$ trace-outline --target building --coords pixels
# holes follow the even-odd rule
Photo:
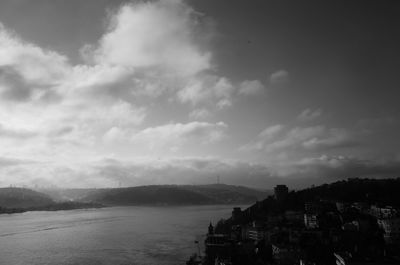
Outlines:
[[[288,210],[284,212],[284,216],[287,221],[292,222],[298,222],[298,221],[302,222],[303,218],[303,213],[300,211],[294,211]]]
[[[397,215],[398,215],[398,213],[396,209],[390,206],[380,207],[376,205],[372,205],[370,209],[370,213],[378,219],[384,219],[391,218]]]
[[[234,207],[232,213],[232,220],[234,223],[238,223],[242,222],[243,218],[243,213],[240,207]]]
[[[344,202],[337,202],[335,203],[336,205],[337,210],[341,213],[343,213],[349,209],[350,207],[350,203]]]
[[[304,209],[306,213],[310,213],[314,214],[318,213],[321,209],[321,207],[319,203],[315,202],[306,202],[304,206]]]
[[[309,213],[305,213],[304,216],[304,223],[306,228],[309,229],[317,229],[319,226],[318,219],[316,214]]]
[[[396,217],[394,218],[378,219],[377,221],[379,226],[381,227],[384,232],[384,238],[387,243],[396,243],[400,242],[400,217]]]
[[[254,220],[248,228],[247,233],[248,233],[247,238],[256,241],[260,241],[264,239],[265,239],[265,230],[262,223],[259,223],[255,221]]]
[[[275,199],[279,201],[283,201],[287,198],[288,192],[289,191],[287,186],[285,185],[277,185],[274,189],[274,193]]]
[[[222,258],[228,258],[232,256],[231,247],[228,236],[223,234],[217,234],[213,233],[215,234],[208,234],[205,241],[205,250],[206,256],[208,260],[213,262],[214,264],[214,261],[217,257]]]

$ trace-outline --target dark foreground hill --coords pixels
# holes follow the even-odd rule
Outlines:
[[[86,197],[81,198],[81,201],[99,203],[107,205],[193,205],[216,204],[247,204],[255,202],[266,197],[268,193],[243,187],[218,184],[219,185],[185,185],[181,186],[175,185],[158,185],[121,188],[107,189],[91,190]]]
[[[400,178],[386,179],[368,179],[354,178],[352,179],[344,180],[332,183],[309,188],[292,193],[289,197],[293,200],[300,202],[322,199],[329,200],[347,202],[354,202],[358,201],[360,202],[375,203],[395,205],[400,206]]]
[[[283,202],[282,200],[278,208],[298,210],[303,210],[305,203],[316,201],[339,202],[348,202],[346,203],[361,202],[371,204],[389,205],[393,206],[400,207],[400,178],[384,179],[373,179],[351,178],[351,179],[339,181],[333,183],[316,186],[296,191],[291,191]],[[261,201],[261,204],[270,209],[275,209],[277,206],[276,200],[271,196]],[[253,205],[254,209],[257,206]]]

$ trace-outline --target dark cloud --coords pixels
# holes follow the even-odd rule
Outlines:
[[[37,163],[34,161],[30,160],[18,159],[14,158],[0,157],[0,168],[11,166],[15,166],[25,164]]]
[[[61,127],[56,129],[48,133],[48,136],[53,137],[57,137],[66,135],[72,132],[73,132],[74,128],[73,126],[63,126]]]
[[[52,84],[45,84],[40,82],[30,81],[26,80],[19,70],[12,66],[2,66],[0,69],[0,84],[1,88],[0,93],[2,99],[19,102],[20,101],[27,101],[31,100],[34,91],[41,91],[41,94],[39,98],[43,103],[47,102],[49,103],[53,102],[57,102],[61,100],[61,96],[57,92],[52,90]]]
[[[1,96],[5,99],[19,101],[25,101],[29,99],[31,95],[31,85],[25,82],[23,76],[16,71],[13,67],[8,66],[0,67],[0,84],[2,87]]]

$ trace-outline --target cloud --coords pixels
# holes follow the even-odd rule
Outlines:
[[[285,70],[279,70],[271,74],[269,80],[271,85],[277,85],[277,86],[286,84],[290,81],[289,72]]]
[[[69,74],[70,68],[66,57],[51,51],[45,50],[39,47],[21,40],[12,33],[5,29],[5,28],[0,22],[0,94],[2,98],[7,100],[24,101],[32,98],[37,99],[43,98],[48,94]]]
[[[348,147],[357,146],[359,143],[355,139],[355,138],[348,130],[341,128],[331,128],[326,131],[326,136],[322,137],[313,137],[302,143],[303,146],[308,149],[324,149],[335,148]]]
[[[35,163],[35,161],[29,160],[25,160],[16,158],[0,157],[0,168],[14,166],[20,165],[27,164]]]
[[[346,148],[358,145],[359,144],[354,135],[344,128],[327,128],[326,126],[320,125],[305,127],[296,127],[292,128],[281,125],[276,125],[265,128],[257,137],[257,140],[249,143],[241,147],[240,150],[245,151],[262,151],[268,154],[275,154],[276,157],[279,153],[290,153],[310,151],[320,151],[341,148]]]
[[[233,104],[231,100],[227,99],[222,99],[218,101],[216,105],[218,109],[220,109],[221,110],[232,106],[232,104]]]
[[[50,162],[34,163],[27,161],[9,158],[0,159],[0,176],[11,175],[13,179],[1,177],[0,182],[1,186],[16,185],[32,185],[68,187],[74,188],[79,187],[106,187],[129,186],[163,184],[206,184],[215,183],[217,175],[223,183],[234,185],[243,185],[255,187],[272,187],[278,184],[286,184],[291,188],[305,188],[311,183],[317,184],[327,183],[352,177],[371,177],[378,178],[397,177],[400,172],[400,162],[396,160],[375,161],[359,159],[354,157],[321,155],[317,157],[309,157],[281,166],[268,166],[264,164],[222,159],[215,157],[175,157],[155,159],[151,157],[145,157],[126,160],[111,158],[99,158],[85,161],[81,163],[64,165]]]
[[[266,183],[270,182],[268,168],[262,165],[246,163],[245,162],[233,161],[210,157],[187,157],[185,158],[178,158],[162,159],[155,161],[144,159],[134,161],[125,161],[111,160],[107,163],[99,163],[96,169],[99,175],[105,178],[112,178],[114,183],[122,182],[125,186],[153,184],[206,184],[215,183],[217,174],[223,183],[227,183],[235,185],[243,185],[256,186],[261,182]]]
[[[267,127],[241,149],[253,152],[267,164],[224,160],[219,158],[197,157],[220,152],[219,147],[229,135],[229,126],[224,122],[209,122],[208,118],[217,116],[217,112],[232,106],[241,95],[259,95],[266,88],[260,80],[233,81],[219,72],[211,49],[204,40],[209,34],[210,28],[203,23],[204,16],[194,10],[183,1],[174,0],[125,3],[111,15],[107,31],[96,42],[81,48],[86,60],[85,64],[73,65],[64,55],[22,40],[12,32],[0,25],[0,148],[8,158],[0,159],[0,185],[32,183],[46,183],[50,185],[90,187],[111,186],[121,181],[127,185],[178,183],[209,183],[218,174],[230,184],[265,185],[283,181],[280,177],[292,177],[295,169],[315,176],[322,172],[356,172],[357,166],[383,171],[388,168],[396,169],[393,163],[373,165],[332,155],[333,151],[338,152],[359,144],[356,133],[347,128],[333,128],[323,125],[294,127],[290,125],[279,124]],[[288,84],[290,77],[288,71],[280,70],[271,74],[267,83],[272,86]],[[301,121],[314,121],[323,114],[321,110],[305,109],[297,118]],[[191,122],[181,122],[174,113],[187,109]],[[274,163],[274,159],[285,159],[289,166]],[[243,137],[243,128],[238,128],[237,136]],[[296,159],[301,155],[318,158],[302,159]],[[34,157],[36,163],[24,163]],[[326,153],[327,157],[317,156]]]
[[[265,89],[264,85],[258,80],[246,80],[242,82],[239,87],[239,94],[248,95],[256,95],[263,92]]]
[[[188,147],[189,145],[208,144],[220,141],[225,137],[225,130],[227,129],[227,125],[222,122],[214,123],[200,122],[197,121],[184,124],[180,123],[171,123],[155,127],[150,127],[140,131],[131,134],[130,139],[136,147],[144,145],[146,149],[155,150],[170,151],[174,152],[184,147]]]
[[[90,153],[87,149],[99,142],[106,131],[113,127],[134,128],[142,123],[147,115],[147,109],[131,101],[127,94],[119,94],[118,89],[123,84],[128,86],[126,82],[132,76],[132,69],[117,66],[101,65],[71,65],[66,57],[55,52],[44,49],[20,39],[0,25],[0,143],[3,152],[15,156],[26,158],[34,157],[41,160],[54,159],[64,159],[67,154],[77,159],[82,154]]]
[[[11,179],[0,178],[0,185],[7,186],[11,184],[16,185],[33,185],[37,184],[43,187],[52,187],[53,186],[74,188],[79,187],[116,187],[120,185],[125,186],[149,185],[162,184],[210,184],[216,182],[216,175],[220,176],[220,180],[224,183],[235,185],[244,185],[256,187],[263,185],[267,187],[277,183],[282,183],[282,179],[272,176],[265,165],[242,162],[234,160],[226,160],[215,157],[175,157],[155,159],[151,157],[145,157],[127,160],[103,157],[82,163],[64,165],[51,163],[16,164],[12,166],[0,167],[0,175],[4,175],[9,174],[15,177]]]
[[[380,178],[397,177],[400,173],[400,161],[391,159],[381,160],[371,160],[345,156],[338,156],[320,155],[322,156],[311,158],[303,158],[295,164],[295,171],[316,175],[323,177],[327,180],[333,180],[360,177],[376,177]]]
[[[211,67],[211,56],[209,52],[204,52],[196,45],[194,31],[197,22],[200,18],[198,13],[181,1],[174,0],[129,4],[124,5],[112,19],[109,32],[104,35],[100,41],[99,46],[94,52],[95,61],[100,64],[104,63],[114,65],[119,65],[137,68],[159,67],[166,71],[171,71],[175,74],[184,75],[193,75]]]
[[[212,116],[212,115],[209,110],[202,108],[200,109],[195,109],[189,113],[189,117],[193,119],[198,119],[203,120],[208,118]]]
[[[1,123],[0,126],[0,137],[12,138],[22,140],[20,139],[25,139],[30,138],[36,136],[36,133],[25,130],[16,130],[4,127]]]
[[[83,157],[110,152],[122,156],[132,152],[137,156],[141,151],[164,150],[175,152],[187,145],[194,149],[194,145],[200,143],[205,144],[217,142],[225,137],[227,128],[225,123],[192,122],[188,123],[171,122],[164,124],[143,125],[150,114],[154,114],[151,108],[163,100],[173,100],[194,108],[190,116],[197,119],[204,119],[210,116],[212,109],[226,108],[232,104],[236,89],[229,79],[218,75],[212,62],[211,53],[200,39],[209,34],[207,26],[203,27],[202,16],[182,1],[169,0],[125,4],[111,16],[109,28],[96,44],[85,46],[82,50],[88,60],[86,64],[72,65],[66,56],[23,40],[0,25],[0,143],[3,152],[15,156],[26,158],[34,157],[42,161],[68,161],[73,164]],[[63,172],[68,172],[72,167],[63,165]],[[139,150],[129,151],[136,144]]]
[[[138,97],[146,96],[159,98],[164,95],[176,99],[183,104],[215,106],[220,102],[227,106],[232,104],[232,97],[236,89],[230,80],[216,73],[216,68],[212,61],[212,54],[204,42],[212,29],[208,28],[207,23],[202,23],[202,15],[180,0],[167,0],[142,3],[124,4],[116,13],[111,16],[109,28],[96,45],[84,48],[86,57],[91,56],[91,60],[101,72],[99,74],[89,73],[93,68],[83,69],[91,78],[79,78],[83,80],[94,80],[85,83],[85,87],[102,87],[106,94],[111,94],[130,101],[137,101]]]
[[[181,102],[186,103],[190,103],[194,105],[197,105],[201,103],[205,103],[214,102],[215,99],[219,102],[223,101],[228,102],[229,100],[229,104],[224,105],[231,105],[231,97],[235,90],[235,88],[231,82],[226,78],[213,75],[204,75],[199,79],[195,79],[191,81],[182,89],[178,93],[178,97]]]
[[[284,126],[280,124],[276,124],[278,125],[275,125],[268,127],[262,131],[259,135],[260,138],[263,138],[267,140],[269,139],[273,139],[275,137],[284,130]]]
[[[297,120],[301,121],[302,122],[308,122],[314,120],[318,118],[322,115],[322,110],[320,109],[313,110],[308,108],[304,110],[298,115]]]

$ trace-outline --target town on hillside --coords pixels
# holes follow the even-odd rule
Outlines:
[[[233,208],[231,217],[226,220],[221,220],[216,224],[210,224],[205,242],[205,253],[194,254],[185,264],[190,265],[198,264],[207,265],[253,265],[272,264],[327,265],[334,264],[339,265],[362,264],[376,265],[385,264],[400,264],[400,211],[397,204],[389,205],[367,193],[364,200],[350,200],[351,196],[337,196],[342,199],[323,198],[316,195],[313,189],[306,190],[299,192],[290,191],[286,185],[277,185],[274,189],[274,194],[244,210],[238,207]],[[351,179],[341,185],[358,187],[362,188],[367,180]],[[327,193],[326,189],[331,187],[327,186],[321,191]],[[341,193],[345,188],[341,188],[337,193]]]

